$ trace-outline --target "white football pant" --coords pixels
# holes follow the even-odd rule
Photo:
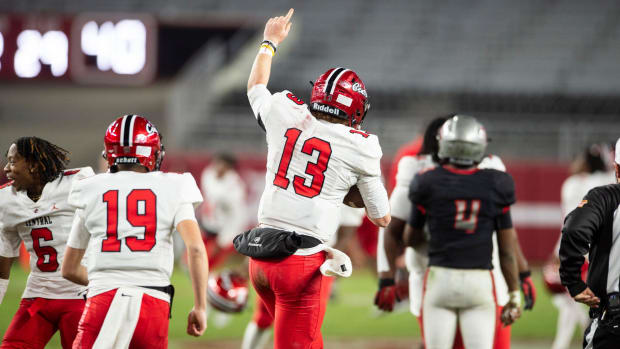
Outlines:
[[[493,345],[496,317],[496,304],[495,300],[493,278],[490,270],[470,269],[457,269],[432,266],[428,268],[423,299],[423,320],[426,349],[452,349],[456,331],[458,325],[460,329],[465,348],[486,349],[492,349]]]

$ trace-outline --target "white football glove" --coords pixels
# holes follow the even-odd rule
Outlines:
[[[0,304],[2,304],[3,298],[8,288],[9,280],[7,279],[0,279]]]

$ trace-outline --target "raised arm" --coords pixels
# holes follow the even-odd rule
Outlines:
[[[269,80],[272,60],[278,45],[285,39],[288,34],[292,24],[290,21],[295,9],[290,8],[286,16],[273,17],[269,19],[266,24],[264,32],[264,40],[255,59],[249,76],[247,88],[248,92],[256,85],[267,85]]]

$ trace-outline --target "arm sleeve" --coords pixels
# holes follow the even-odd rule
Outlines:
[[[560,276],[562,284],[566,286],[571,296],[575,296],[585,290],[587,286],[583,281],[581,277],[581,269],[585,259],[585,255],[589,252],[590,245],[604,220],[605,208],[605,202],[598,197],[598,193],[595,188],[589,192],[584,199],[587,203],[577,208],[568,215],[563,226],[559,253],[560,261]]]
[[[427,177],[423,175],[416,175],[412,181],[410,185],[409,192],[409,199],[411,203],[411,211],[408,222],[412,227],[417,228],[423,228],[426,221],[426,203],[425,199],[426,197],[425,192],[428,188],[424,185],[424,179]]]
[[[364,176],[358,180],[357,185],[367,210],[369,217],[375,219],[384,217],[390,213],[390,206],[386,190],[379,176]]]
[[[261,128],[265,131],[264,117],[268,114],[271,106],[271,98],[272,96],[270,92],[264,84],[257,84],[248,91],[247,95],[253,112],[258,123]]]
[[[180,205],[175,214],[174,219],[174,227],[176,228],[180,222],[184,221],[185,220],[190,220],[196,222],[195,211],[193,205],[190,203],[185,203]]]
[[[90,235],[85,225],[85,221],[83,217],[83,212],[81,209],[77,209],[75,214],[70,233],[67,242],[67,246],[77,249],[86,249],[88,245],[90,239]]]
[[[496,230],[508,229],[513,227],[513,225],[509,206],[505,206],[502,212],[496,219]]]
[[[377,246],[377,273],[386,272],[390,270],[384,245],[384,241],[385,229],[383,228],[379,228]]]
[[[402,157],[398,164],[395,187],[390,197],[391,213],[392,217],[395,217],[407,221],[411,212],[411,203],[408,197],[409,186],[418,169],[419,166],[415,166],[416,159],[413,157]]]
[[[21,239],[16,231],[11,231],[5,228],[0,231],[0,256],[8,258],[20,257],[19,256],[21,242]]]

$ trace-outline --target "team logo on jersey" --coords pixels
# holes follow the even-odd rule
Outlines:
[[[580,208],[587,204],[588,202],[588,200],[582,200],[578,206]]]
[[[360,84],[356,82],[352,86],[352,90],[361,94],[365,97],[368,98],[366,90],[362,88]]]

